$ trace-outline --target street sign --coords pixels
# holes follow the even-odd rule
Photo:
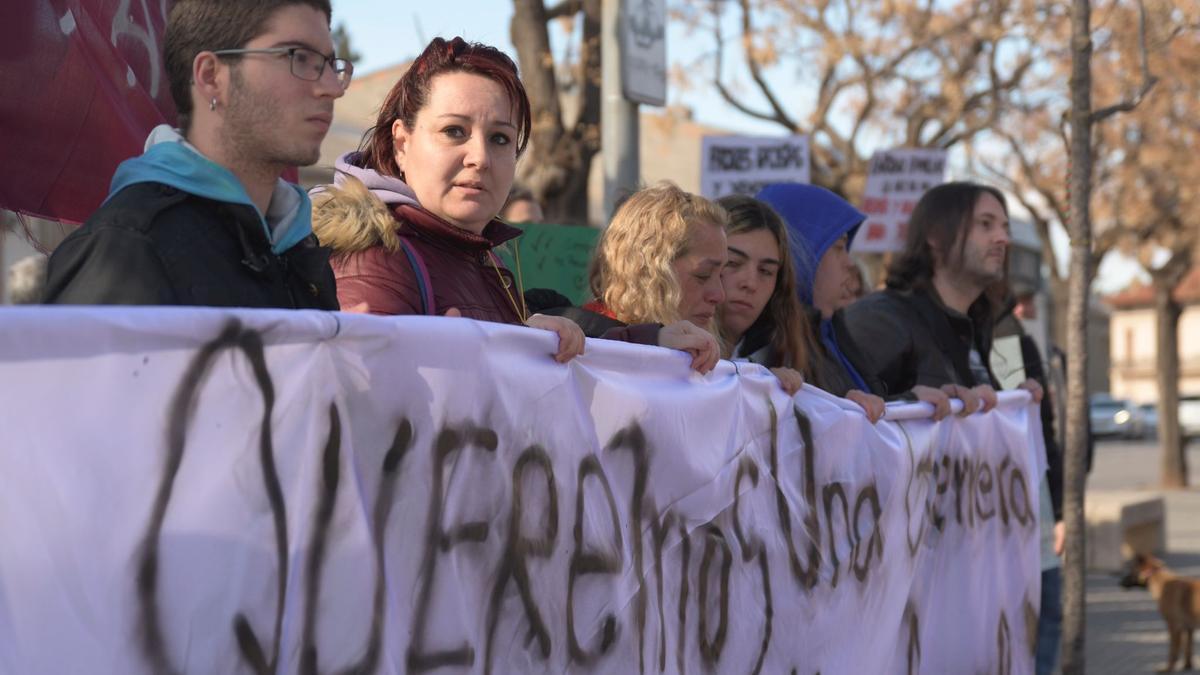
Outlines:
[[[666,0],[623,0],[620,23],[622,87],[625,98],[633,102],[656,106],[665,105],[667,85],[666,50]]]

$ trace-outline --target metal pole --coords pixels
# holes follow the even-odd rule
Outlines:
[[[639,105],[624,98],[622,83],[621,66],[622,50],[620,25],[622,0],[603,0],[601,21],[602,101],[601,126],[601,151],[604,175],[604,202],[605,224],[612,218],[618,200],[636,190],[640,179],[639,162]]]

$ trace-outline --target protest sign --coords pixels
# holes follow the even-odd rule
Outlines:
[[[862,211],[867,214],[867,219],[858,231],[852,245],[854,252],[887,252],[903,250],[909,216],[921,196],[930,188],[943,182],[947,151],[936,149],[896,149],[875,152],[872,156],[863,199]]]
[[[162,60],[162,45],[168,2],[79,0],[75,1],[6,2],[0,8],[0,54],[5,65],[0,75],[0,175],[0,207],[46,218],[82,222],[107,196],[109,181],[119,162],[140,153],[147,135],[155,125],[176,119]]]
[[[784,182],[809,183],[810,170],[808,136],[796,135],[784,137],[720,136],[704,136],[702,144],[701,171],[701,190],[703,196],[712,199],[731,194],[755,195],[765,185]]]
[[[510,245],[497,250],[507,268],[517,273],[519,268],[521,282],[524,289],[546,288],[555,290],[569,298],[573,304],[581,305],[591,299],[587,276],[590,259],[601,232],[598,228],[538,223],[517,224],[525,233]],[[519,265],[515,252],[519,250]]]
[[[555,337],[546,331],[438,317],[376,317],[335,313],[143,308],[37,308],[6,311],[0,343],[0,529],[0,670],[21,673],[319,673],[684,673],[1030,673],[1039,595],[1039,420],[1025,392],[1002,394],[998,409],[932,423],[921,404],[897,407],[873,426],[855,405],[807,387],[793,399],[759,366],[723,362],[707,377],[690,372],[686,355],[658,348],[590,340],[586,354],[566,365],[552,361]]]

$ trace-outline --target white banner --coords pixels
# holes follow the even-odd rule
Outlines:
[[[1004,395],[996,411],[932,423],[918,404],[891,409],[892,420],[870,425],[854,405],[809,388],[790,400],[759,366],[723,362],[708,377],[693,374],[684,355],[666,350],[592,340],[585,355],[563,366],[550,359],[556,338],[542,331],[459,319],[183,309],[38,308],[0,311],[0,673],[684,673],[1029,673],[1039,596],[1037,417],[1023,392]]]
[[[947,151],[939,149],[894,149],[885,151],[877,151],[872,155],[864,193],[862,210],[868,216],[856,236],[851,248],[856,252],[890,252],[903,250],[910,215],[920,197],[929,189],[943,182]]]
[[[766,185],[777,183],[809,183],[810,169],[808,136],[803,135],[772,137],[718,135],[703,137],[701,164],[701,194],[711,200],[730,194],[741,194],[753,196]]]

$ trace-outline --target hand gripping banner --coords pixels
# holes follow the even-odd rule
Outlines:
[[[531,329],[445,318],[385,318],[317,312],[233,312],[197,309],[30,308],[0,314],[0,673],[877,673],[1030,673],[1039,597],[1038,485],[1042,470],[1039,421],[1024,392],[1002,394],[997,410],[933,423],[920,404],[892,407],[888,419],[872,426],[854,405],[808,387],[792,399],[758,366],[723,362],[708,376],[695,375],[676,351],[591,340],[585,355],[564,366],[551,360],[555,336]]]

